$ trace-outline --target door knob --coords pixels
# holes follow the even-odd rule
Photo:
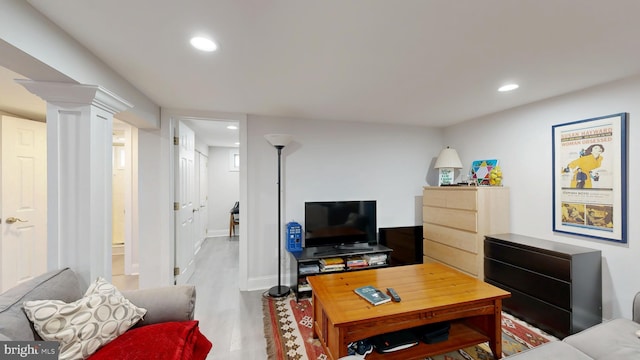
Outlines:
[[[18,222],[26,222],[29,220],[24,220],[14,217],[10,217],[5,220],[5,222],[8,224],[12,224]]]

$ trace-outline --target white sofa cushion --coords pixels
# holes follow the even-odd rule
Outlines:
[[[30,322],[23,310],[23,302],[33,300],[49,299],[70,302],[77,300],[83,296],[83,292],[78,279],[75,273],[66,267],[65,269],[55,270],[38,276],[12,288],[0,295],[0,339],[8,341],[27,341],[42,340],[32,327]]]
[[[565,338],[563,341],[578,349],[593,358],[598,360],[613,359],[619,360],[630,359],[640,359],[640,339],[636,336],[635,332],[640,330],[640,324],[624,318],[618,318],[594,326],[588,329]]]
[[[573,360],[590,360],[591,358],[563,341],[552,341],[524,351],[510,356],[507,358],[510,360],[530,360],[550,359]]]

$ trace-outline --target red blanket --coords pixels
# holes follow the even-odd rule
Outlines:
[[[204,360],[212,347],[212,343],[199,331],[198,321],[192,321],[158,323],[133,329],[126,332],[101,348],[88,359],[93,360],[104,360],[123,359],[132,360],[139,359],[144,360],[151,359],[174,360]]]

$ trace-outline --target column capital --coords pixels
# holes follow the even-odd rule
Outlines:
[[[38,96],[49,103],[61,106],[78,105],[92,105],[110,113],[115,114],[129,109],[134,106],[122,98],[106,89],[96,85],[87,85],[79,84],[28,80],[24,79],[16,79],[15,81],[20,84],[32,93]]]

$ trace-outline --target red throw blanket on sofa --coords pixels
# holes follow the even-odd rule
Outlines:
[[[204,360],[212,347],[212,343],[199,331],[197,320],[192,321],[159,323],[131,329],[104,346],[88,359],[93,360],[104,360],[123,359],[132,360],[136,359],[189,360]]]

